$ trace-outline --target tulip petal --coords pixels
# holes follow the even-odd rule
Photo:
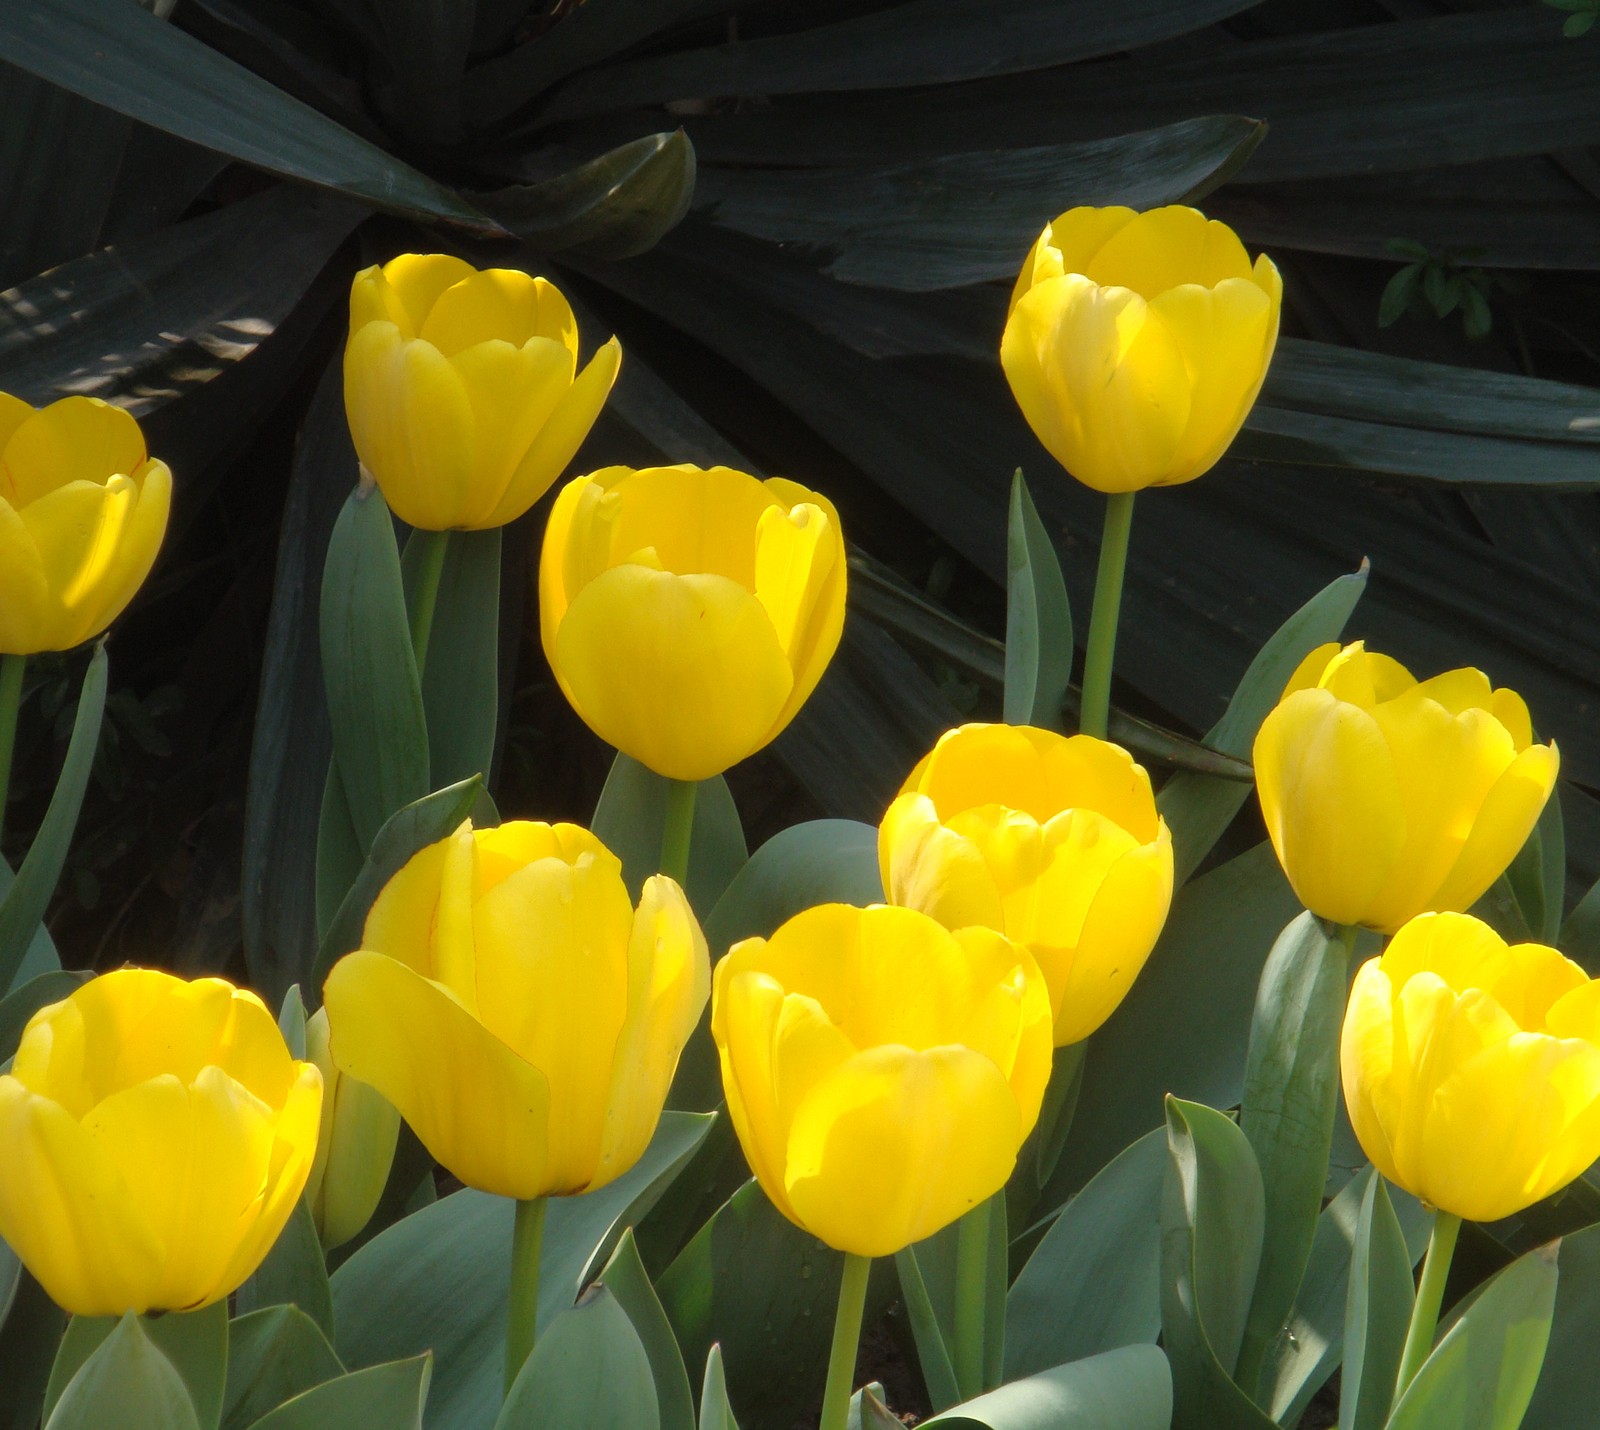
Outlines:
[[[0,1143],[6,1150],[0,1178],[0,1234],[56,1303],[76,1315],[101,1316],[149,1310],[162,1265],[162,1247],[118,1171],[88,1132],[60,1104],[31,1092],[15,1077],[0,1075]]]
[[[575,597],[557,633],[554,668],[573,705],[598,735],[661,775],[684,780],[709,779],[767,744],[793,685],[790,670],[763,608],[746,589],[717,574],[680,576],[625,564],[602,574]]]
[[[553,858],[569,865],[588,863],[621,881],[622,863],[589,829],[569,823],[552,824],[525,820],[512,820],[491,828],[474,831],[477,854],[477,896],[481,897],[509,876],[537,860]]]
[[[138,501],[137,489],[129,478],[117,476],[102,485],[83,480],[52,490],[20,511],[36,550],[49,587],[51,604],[59,614],[61,633],[72,646],[99,633],[95,621],[102,607],[101,590],[114,574],[118,553],[128,533]]]
[[[1442,706],[1454,717],[1474,709],[1489,710],[1493,697],[1492,684],[1483,672],[1474,668],[1466,667],[1445,672],[1417,684],[1416,695],[1427,697]]]
[[[1111,237],[1138,219],[1138,212],[1129,207],[1113,206],[1078,206],[1058,216],[1042,234],[1033,259],[1030,287],[1048,278],[1066,273],[1086,274],[1095,258]],[[1029,265],[1024,264],[1024,273],[1028,273]]]
[[[430,312],[442,294],[453,286],[474,276],[476,271],[471,264],[453,255],[407,253],[398,256],[383,266],[382,314],[399,326],[404,337],[410,339],[419,336]],[[351,333],[357,332],[355,287],[353,284]],[[362,314],[364,318],[370,311],[368,301],[363,299]]]
[[[1011,1172],[1021,1138],[1016,1107],[1008,1083],[991,1061],[964,1047],[940,1047],[919,1052],[890,1045],[860,1052],[817,1083],[798,1108],[789,1134],[786,1183],[789,1200],[802,1224],[831,1247],[864,1256],[886,1256],[941,1229],[1000,1189]]]
[[[953,1040],[992,1061],[1010,1084],[1024,1137],[1037,1120],[1052,1068],[1052,1008],[1049,990],[1040,967],[1024,947],[986,928],[963,928],[952,935],[962,949],[972,976],[972,995]]]
[[[1518,693],[1505,687],[1494,690],[1486,707],[1507,730],[1519,754],[1531,745],[1533,738],[1531,720],[1526,703]]]
[[[1393,995],[1395,989],[1377,957],[1364,961],[1352,983],[1341,1033],[1340,1060],[1342,1086],[1347,1112],[1360,1146],[1380,1173],[1390,1181],[1400,1185],[1400,1174],[1389,1130],[1399,1122]]]
[[[1532,832],[1554,788],[1559,768],[1559,753],[1553,745],[1527,745],[1502,772],[1477,809],[1471,828],[1448,872],[1429,900],[1434,909],[1467,909],[1483,895],[1515,857]]]
[[[172,487],[172,475],[165,463],[151,459],[135,475],[137,499],[91,605],[90,623],[96,632],[109,626],[126,608],[146,580],[158,556],[168,524]]]
[[[22,424],[34,415],[35,410],[28,402],[0,390],[0,500],[9,502],[12,498],[4,484],[7,480],[4,474],[3,458],[4,450],[11,437]]]
[[[135,418],[125,410],[97,399],[74,395],[49,404],[17,425],[0,451],[0,494],[14,506],[23,507],[67,485],[81,483],[103,486],[112,475],[130,476],[147,458],[144,437]]]
[[[1002,929],[1005,915],[1000,892],[979,845],[940,824],[932,799],[921,793],[903,794],[892,803],[879,827],[880,866],[885,894],[892,903],[927,914],[949,930],[975,925]]]
[[[545,1076],[496,1038],[442,988],[397,961],[373,952],[357,952],[339,960],[325,986],[332,1057],[340,1071],[372,1086],[396,1106],[432,1155],[467,1185],[504,1196],[527,1200],[552,1190],[546,1174],[550,1092]]]
[[[60,619],[51,599],[46,579],[34,542],[19,514],[6,500],[0,498],[0,653],[31,654],[61,646]]]
[[[1235,232],[1221,221],[1209,220],[1194,207],[1171,205],[1140,213],[1107,236],[1081,271],[1096,284],[1127,288],[1149,300],[1187,283],[1215,287],[1229,279],[1253,280],[1252,264]]]
[[[551,507],[541,547],[538,577],[538,609],[541,646],[548,661],[554,670],[556,661],[556,635],[574,596],[608,565],[605,556],[595,560],[592,566],[578,555],[591,543],[595,521],[586,509],[604,497],[604,478],[622,469],[612,468],[599,473],[574,478],[562,487]]]
[[[361,939],[362,948],[397,960],[426,977],[434,977],[433,935],[445,862],[456,836],[426,846],[409,859],[380,890],[367,915]]]
[[[566,379],[570,382],[574,371],[575,353],[567,338],[576,339],[576,326],[565,300],[546,282],[513,269],[488,269],[469,274],[440,293],[419,329],[419,337],[450,358],[486,341],[502,340],[519,349],[532,338],[552,339],[562,352]]]

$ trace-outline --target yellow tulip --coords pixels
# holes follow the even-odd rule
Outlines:
[[[1306,908],[1329,921],[1392,932],[1420,911],[1460,911],[1472,905],[1506,868],[1531,833],[1554,785],[1560,763],[1556,746],[1533,744],[1530,719],[1524,700],[1510,689],[1494,689],[1480,670],[1460,668],[1419,683],[1402,665],[1355,642],[1341,649],[1332,643],[1313,650],[1291,678],[1278,705],[1263,722],[1254,745],[1255,780],[1266,827],[1291,885]]]
[[[345,406],[356,453],[397,515],[414,527],[433,530],[497,528],[519,517],[550,488],[574,456],[601,411],[619,369],[621,348],[612,337],[578,373],[579,333],[571,308],[559,290],[543,278],[508,269],[479,270],[453,256],[406,254],[357,274],[351,289],[349,336],[344,358]]]
[[[881,905],[865,909],[835,904],[811,908],[790,919],[769,938],[738,943],[716,967],[711,1021],[730,1116],[750,1166],[773,1204],[789,1219],[837,1250],[870,1257],[890,1254],[943,1228],[1005,1186],[1024,1138],[1037,1119],[1051,1064],[1049,992],[1030,954],[991,930],[971,927],[952,933],[916,911]]]
[[[1432,1206],[1468,1220],[1493,1221],[1510,1215],[1568,1184],[1600,1157],[1600,984],[1552,948],[1532,943],[1508,946],[1492,929],[1468,914],[1421,914],[1396,933],[1382,956],[1365,962],[1355,977],[1343,1027],[1341,1061],[1345,1097],[1352,1124],[1366,1154],[1383,1175]]]
[[[303,1191],[316,1149],[323,1082],[315,1066],[292,1059],[275,1021],[255,995],[214,977],[189,982],[155,970],[127,969],[94,978],[62,1001],[35,1012],[25,1030],[10,1073],[0,1079],[0,1233],[56,1303],[80,1316],[201,1308],[230,1294],[257,1268],[279,1235]]]
[[[366,923],[362,949],[337,963],[323,990],[334,1064],[394,1104],[433,1156],[468,1186],[518,1199],[582,1193],[610,1183],[636,1163],[654,1133],[682,1047],[706,1004],[710,974],[706,942],[680,888],[664,875],[647,880],[637,911],[630,903],[618,860],[594,835],[573,825],[512,822],[475,832],[469,824],[413,857],[379,894]]]
[[[1041,443],[1076,479],[1104,493],[1118,493],[1190,481],[1212,468],[1236,435],[1260,388],[1276,343],[1282,295],[1281,277],[1265,254],[1253,264],[1233,230],[1189,207],[1170,206],[1140,213],[1125,207],[1074,207],[1047,226],[1022,264],[1001,345],[1002,365],[1022,412]]]
[[[396,1108],[370,1087],[340,1072],[331,1059],[326,1008],[321,1008],[306,1023],[307,1055],[323,1075],[324,1091],[318,1149],[305,1192],[322,1244],[330,1250],[350,1241],[364,1229],[378,1205],[394,1160],[400,1121]]]
[[[19,399],[0,392],[0,653],[19,655],[69,649],[99,634],[123,611],[150,572],[165,533],[171,497],[171,473],[165,464],[149,457],[138,422],[127,412],[94,398],[67,397],[37,410]]]
[[[819,681],[839,642],[845,610],[846,558],[838,515],[827,498],[782,478],[763,481],[732,469],[677,466],[642,469],[611,467],[568,483],[556,500],[546,532],[540,569],[540,614],[543,648],[566,696],[587,724],[604,740],[662,775],[681,780],[708,779],[765,746],[786,727]]]
[[[972,724],[946,733],[910,776],[880,824],[878,857],[888,900],[929,914],[949,929],[982,924],[1025,946],[1037,960],[1051,993],[1056,1045],[1078,1042],[1099,1027],[1121,1002],[1154,946],[1169,909],[1174,879],[1171,837],[1156,808],[1147,772],[1121,747],[1082,734],[1070,737],[1027,726]]]

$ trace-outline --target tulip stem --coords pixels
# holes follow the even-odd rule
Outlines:
[[[659,867],[660,872],[672,878],[682,887],[686,884],[689,864],[698,782],[672,779],[668,781],[668,788]]]
[[[845,1430],[848,1421],[871,1258],[846,1252],[844,1261],[819,1430]]]
[[[1403,1350],[1394,1397],[1396,1405],[1432,1350],[1448,1271],[1461,1225],[1461,1217],[1439,1210],[1435,1215],[1423,1269]]]
[[[1107,734],[1114,653],[1134,505],[1135,492],[1108,494],[1085,658],[1080,715],[1080,732],[1103,740]]]
[[[513,1233],[511,1279],[508,1311],[504,1387],[507,1396],[535,1343],[542,1238],[547,1201],[545,1197],[516,1201]]]
[[[0,837],[3,835],[15,738],[27,656],[19,654],[7,654],[0,658]]]
[[[955,1302],[954,1308],[955,1372],[963,1399],[971,1399],[983,1392],[988,1291],[991,1204],[987,1199],[960,1218],[957,1228]]]
[[[450,541],[451,532],[415,529],[410,541],[420,543],[420,557],[410,613],[410,631],[419,679],[425,670],[439,588]]]

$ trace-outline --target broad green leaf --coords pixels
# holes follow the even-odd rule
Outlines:
[[[45,1423],[45,1430],[104,1430],[113,1424],[120,1430],[199,1430],[200,1423],[184,1381],[172,1363],[153,1342],[142,1319],[130,1312],[120,1319],[68,1379]]]
[[[713,1343],[707,1355],[701,1393],[697,1430],[740,1430],[728,1400],[720,1344]]]
[[[39,974],[21,984],[0,1001],[0,1064],[13,1057],[27,1023],[38,1010],[66,998],[91,976],[87,971],[62,970]]]
[[[630,1320],[648,1359],[661,1430],[696,1430],[693,1401],[682,1353],[641,1260],[631,1228],[625,1232],[600,1278]]]
[[[513,1208],[511,1200],[463,1189],[405,1218],[367,1242],[338,1269],[332,1280],[336,1346],[346,1364],[359,1365],[433,1349],[436,1360],[427,1424],[435,1430],[492,1423],[502,1400],[505,1327]],[[546,1214],[539,1294],[539,1321],[542,1329],[571,1304],[627,1225],[636,1224],[699,1145],[712,1120],[707,1116],[665,1112],[650,1147],[631,1171],[603,1188],[581,1196],[552,1199]]]
[[[11,64],[136,120],[275,173],[349,194],[377,208],[412,217],[449,220],[482,232],[495,232],[495,224],[457,195],[186,33],[160,21],[142,6],[105,5],[94,0],[15,0],[0,11],[0,47]]]
[[[178,1375],[199,1430],[216,1430],[221,1416],[229,1353],[229,1325],[226,1304],[220,1301],[198,1312],[168,1314],[137,1320],[143,1335]],[[123,1322],[115,1317],[72,1317],[52,1365],[45,1397],[44,1416],[49,1420],[77,1373],[117,1331]]]
[[[958,1249],[964,1218],[897,1253],[895,1260],[903,1294],[919,1298],[917,1309],[907,1308],[926,1382],[936,1409],[943,1409],[961,1399],[953,1378],[945,1379],[947,1369],[964,1361],[957,1331]],[[1006,1201],[1001,1193],[966,1215],[983,1217],[988,1236],[987,1269],[988,1279],[981,1356],[985,1386],[998,1385],[1005,1365],[1007,1320],[1006,1295],[1009,1268]]]
[[[313,946],[319,947],[363,868],[368,849],[357,835],[344,790],[337,759],[335,754],[328,762],[317,824],[314,854],[315,876],[315,925],[318,936]]]
[[[884,1388],[880,1382],[874,1381],[856,1391],[852,1397],[848,1411],[845,1430],[900,1430],[904,1422],[887,1408]]]
[[[1265,1220],[1259,1267],[1237,1369],[1238,1383],[1254,1397],[1267,1351],[1288,1318],[1301,1283],[1322,1206],[1339,1091],[1339,1040],[1345,1004],[1350,945],[1340,930],[1331,931],[1311,913],[1304,912],[1289,923],[1275,943],[1262,972],[1249,1041],[1239,1124],[1254,1152],[1265,1192]]]
[[[409,859],[423,848],[448,836],[471,814],[482,789],[482,778],[474,776],[432,793],[398,810],[381,828],[359,873],[335,914],[322,941],[310,987],[315,1004],[320,1006],[322,985],[338,958],[358,948],[368,913],[379,892]]]
[[[1112,1160],[1056,1217],[1013,1283],[1007,1298],[1006,1378],[1013,1380],[1124,1345],[1154,1343],[1160,1332],[1161,1207],[1167,1159],[1166,1135],[1153,1129]]]
[[[693,146],[681,130],[638,138],[558,176],[536,184],[516,186],[481,196],[480,203],[503,225],[543,253],[575,252],[594,259],[615,260],[638,256],[650,249],[686,215],[696,186],[696,161]]]
[[[1397,1403],[1384,1430],[1434,1430],[1445,1425],[1454,1430],[1517,1430],[1532,1399],[1548,1343],[1557,1294],[1559,1242],[1527,1253],[1495,1276],[1440,1341]]]
[[[615,758],[590,825],[597,836],[621,859],[631,896],[637,898],[645,880],[659,870],[668,786],[666,779],[620,752]],[[703,919],[744,865],[748,856],[740,816],[722,775],[698,783],[686,891],[694,908]]]
[[[309,1203],[302,1197],[264,1261],[237,1291],[236,1304],[241,1314],[277,1305],[294,1305],[307,1314],[327,1336],[333,1336],[333,1314],[330,1287],[323,1251]]]
[[[894,1259],[906,1318],[912,1332],[923,1380],[930,1402],[936,1411],[959,1403],[961,1394],[952,1356],[954,1329],[950,1323],[948,1297],[941,1295],[941,1304],[936,1307],[923,1266],[923,1258],[914,1247],[908,1246],[897,1252]]]
[[[270,1410],[306,1390],[342,1375],[345,1371],[320,1328],[296,1306],[280,1305],[241,1315],[230,1324],[226,1388],[221,1430],[246,1430]]]
[[[278,1026],[292,1057],[299,1060],[305,1060],[307,1010],[298,984],[294,984],[285,992],[278,1019]]]
[[[97,644],[85,674],[71,736],[61,771],[46,813],[15,878],[0,903],[0,992],[10,989],[30,950],[66,862],[98,746],[108,679],[108,659],[103,641]]]
[[[42,976],[61,972],[61,960],[47,928],[41,922],[13,978],[13,992],[20,992],[29,983]],[[15,877],[8,863],[0,856],[0,904],[9,891]]]
[[[498,528],[481,532],[454,531],[447,534],[447,545],[438,587],[422,687],[430,755],[430,779],[436,789],[478,776],[486,786],[494,753],[500,704],[499,687],[502,532]],[[414,535],[407,543],[401,563],[409,610],[421,546]]]
[[[1166,1430],[1173,1417],[1173,1384],[1166,1358],[1156,1346],[1138,1345],[1118,1348],[1018,1380],[922,1423],[927,1427],[980,1427],[984,1430]]]
[[[1382,1430],[1388,1418],[1414,1300],[1411,1253],[1381,1176],[1373,1172],[1366,1176],[1352,1259],[1344,1333],[1344,1360],[1341,1377],[1339,1430]]]
[[[1061,708],[1071,676],[1074,649],[1071,612],[1057,554],[1018,469],[1012,483],[1007,543],[1007,610],[1005,656],[1005,721],[1014,724],[1029,724],[1054,729],[1061,728]]]
[[[366,1367],[328,1380],[298,1394],[253,1423],[251,1430],[329,1430],[333,1427],[381,1427],[385,1430],[422,1430],[433,1358],[425,1353],[414,1358]]]
[[[1534,940],[1551,944],[1559,937],[1565,896],[1565,842],[1560,803],[1560,791],[1557,785],[1546,804],[1534,829],[1505,872],[1524,922]]]
[[[650,1359],[633,1324],[612,1291],[602,1283],[588,1288],[573,1307],[561,1313],[540,1336],[510,1391],[495,1425],[497,1430],[542,1430],[546,1427],[613,1426],[630,1430],[658,1430],[660,1423]]]
[[[1596,1404],[1600,1404],[1600,1358],[1594,1354],[1596,1324],[1600,1324],[1600,1225],[1594,1225],[1561,1238],[1557,1260],[1560,1272],[1549,1343],[1535,1393],[1523,1423],[1533,1430],[1591,1430]]]
[[[376,485],[362,485],[351,492],[331,535],[323,576],[320,624],[322,666],[337,769],[356,838],[362,850],[369,850],[385,822],[399,810],[429,793],[428,738],[420,686],[407,620],[399,557],[388,507]]]
[[[52,1359],[57,1351],[68,1318],[24,1269],[17,1278],[4,1321],[0,1323],[0,1426],[5,1430],[38,1430]]]
[[[1228,1117],[1210,1108],[1168,1097],[1168,1169],[1163,1191],[1161,1276],[1162,1340],[1171,1364],[1174,1393],[1174,1430],[1262,1430],[1271,1423],[1232,1379],[1259,1263],[1264,1219],[1262,1182],[1248,1138]]]
[[[1357,572],[1334,580],[1286,620],[1251,662],[1220,721],[1207,732],[1205,744],[1247,760],[1261,722],[1278,702],[1291,675],[1308,653],[1320,644],[1337,640],[1367,584],[1368,567],[1365,562]],[[1212,776],[1180,772],[1167,781],[1158,795],[1158,807],[1172,830],[1176,880],[1181,884],[1189,878],[1248,799],[1251,787]]]

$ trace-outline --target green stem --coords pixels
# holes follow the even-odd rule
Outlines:
[[[1080,718],[1080,731],[1104,740],[1107,733],[1114,653],[1135,496],[1133,491],[1108,495],[1085,659]]]
[[[6,807],[17,724],[27,656],[19,654],[7,654],[0,658],[0,836],[3,836]]]
[[[1394,1398],[1396,1405],[1432,1350],[1448,1271],[1461,1225],[1461,1217],[1442,1211],[1436,1211],[1428,1248],[1400,1364]]]
[[[682,888],[687,882],[697,789],[697,781],[669,780],[659,871],[674,879]]]
[[[518,1200],[515,1206],[504,1376],[504,1390],[508,1394],[534,1346],[536,1331],[541,1250],[547,1198],[540,1197],[529,1200]]]
[[[421,555],[416,586],[410,612],[410,632],[419,678],[425,669],[438,593],[446,555],[449,548],[451,532],[417,529],[410,540],[421,543]]]
[[[847,1427],[871,1259],[846,1252],[839,1295],[819,1430],[843,1430]]]
[[[963,1216],[957,1226],[956,1277],[954,1316],[955,1371],[963,1399],[970,1399],[982,1393],[984,1377],[988,1266],[990,1203],[986,1200]]]

